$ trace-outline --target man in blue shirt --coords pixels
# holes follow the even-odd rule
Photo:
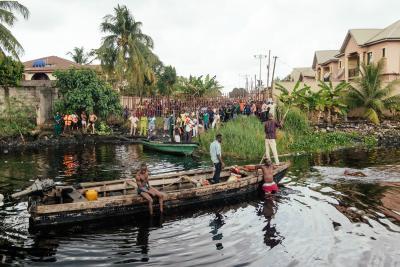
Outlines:
[[[224,163],[222,159],[221,144],[222,140],[222,136],[221,134],[217,134],[216,136],[216,140],[210,144],[210,153],[211,159],[214,165],[215,169],[214,175],[212,179],[212,183],[219,183],[220,179],[220,175],[221,171],[224,166]]]

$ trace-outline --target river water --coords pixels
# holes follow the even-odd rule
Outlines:
[[[393,266],[400,266],[400,225],[398,219],[400,215],[400,149],[365,150],[353,149],[333,153],[297,156],[291,159],[293,164],[287,175],[293,180],[283,188],[278,196],[268,199],[256,194],[252,197],[192,210],[177,214],[170,213],[162,217],[146,218],[125,217],[111,220],[106,220],[54,229],[31,231],[28,224],[29,215],[26,210],[27,203],[10,200],[9,195],[31,184],[36,176],[51,177],[61,184],[72,184],[83,181],[97,181],[130,177],[142,161],[148,162],[151,173],[198,168],[209,165],[207,161],[143,152],[140,145],[98,145],[94,146],[74,146],[62,148],[45,148],[35,151],[13,153],[0,155],[0,193],[5,195],[4,205],[0,207],[0,264],[39,266],[107,266],[111,265],[128,266],[140,265],[159,266]],[[344,169],[363,171],[368,177],[344,177]]]

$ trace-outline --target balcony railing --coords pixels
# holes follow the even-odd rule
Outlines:
[[[354,69],[349,69],[348,72],[349,78],[351,78],[359,76],[359,69],[357,68],[352,68]]]

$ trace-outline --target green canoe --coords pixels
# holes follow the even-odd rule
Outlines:
[[[198,143],[167,143],[151,141],[144,140],[140,142],[142,144],[144,148],[170,154],[187,155],[191,155],[196,148],[198,147]]]

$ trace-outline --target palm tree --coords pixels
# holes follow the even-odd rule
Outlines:
[[[400,107],[400,94],[393,95],[394,87],[399,84],[400,80],[395,80],[384,84],[382,81],[382,71],[384,62],[381,60],[375,64],[374,63],[367,65],[362,63],[361,70],[361,77],[355,81],[354,85],[350,85],[347,97],[347,103],[350,108],[362,108],[364,111],[364,117],[370,121],[376,124],[380,123],[379,117],[380,118],[385,110],[398,110]]]
[[[202,75],[198,77],[189,75],[189,79],[184,78],[183,81],[182,91],[187,95],[198,97],[208,96],[211,97],[216,97],[221,95],[221,89],[223,88],[216,79],[216,76],[213,76],[212,79],[208,73],[203,79]]]
[[[15,58],[19,60],[19,55],[24,52],[23,48],[16,38],[12,34],[10,30],[6,27],[12,27],[17,20],[15,13],[19,13],[24,19],[28,19],[29,15],[29,10],[25,6],[21,4],[16,1],[0,1],[0,53],[4,55],[8,54]]]
[[[95,51],[93,50],[89,52],[85,52],[85,51],[84,47],[74,47],[74,49],[66,54],[69,55],[70,55],[75,63],[85,65],[89,64],[93,62],[94,58]]]
[[[158,81],[158,85],[160,92],[164,95],[168,96],[168,99],[172,93],[174,84],[176,83],[177,79],[176,71],[174,67],[170,66],[166,66]]]
[[[146,85],[155,83],[155,76],[152,67],[152,63],[156,62],[158,59],[151,51],[154,45],[151,37],[143,33],[141,29],[142,23],[134,19],[127,7],[118,5],[114,10],[114,15],[105,15],[104,20],[101,24],[101,31],[109,35],[103,37],[101,47],[96,51],[101,63],[103,70],[111,77],[115,76],[119,87],[124,87],[128,85],[131,88],[139,89],[140,95],[142,94]]]

